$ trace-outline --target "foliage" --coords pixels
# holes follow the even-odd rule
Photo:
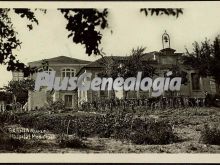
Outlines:
[[[205,100],[205,102],[206,106],[211,107],[209,106],[220,107],[220,95],[218,94],[207,94]]]
[[[162,120],[156,120],[149,118],[145,120],[138,118],[134,118],[132,114],[120,113],[113,112],[105,115],[96,115],[86,114],[80,115],[77,113],[73,114],[52,114],[42,113],[34,113],[24,114],[17,116],[17,120],[22,126],[29,127],[40,130],[49,130],[55,133],[61,134],[65,134],[68,127],[68,134],[71,135],[76,136],[80,138],[85,137],[92,137],[96,136],[104,138],[109,138],[111,137],[117,139],[130,141],[136,144],[167,144],[172,143],[177,141],[178,139],[173,131],[172,126],[168,121]],[[63,140],[63,144],[69,143],[67,138],[67,141]]]
[[[63,110],[65,109],[65,105],[63,100],[59,100],[55,101],[48,105],[50,106],[48,108],[54,111]]]
[[[85,45],[86,51],[86,52],[89,56],[94,53],[95,55],[100,54],[99,44],[101,43],[102,35],[98,29],[97,31],[97,28],[104,29],[109,26],[108,25],[107,18],[108,14],[108,10],[104,8],[103,12],[96,9],[60,9],[60,10],[64,15],[64,16],[68,21],[66,28],[70,33],[67,37],[72,37],[73,42],[77,44],[80,43],[84,45]]]
[[[137,73],[141,71],[143,77],[152,77],[155,73],[155,68],[148,63],[148,61],[144,61],[143,59],[144,53],[146,48],[140,47],[136,48],[138,49],[132,49],[131,53],[128,59],[128,61],[127,59],[123,65],[122,63],[121,72],[122,77],[126,78],[130,77],[134,77],[138,74]]]
[[[172,126],[168,122],[163,120],[159,121],[157,121],[150,119],[145,123],[144,123],[139,119],[138,119],[133,122],[135,122],[134,127],[133,129],[136,130],[132,133],[131,138],[132,142],[136,144],[169,144],[175,142],[179,141],[178,140],[177,136],[173,133]]]
[[[98,47],[101,42],[102,35],[98,29],[104,29],[108,26],[107,19],[106,20],[108,13],[107,9],[100,11],[96,9],[58,9],[64,16],[68,21],[66,28],[70,33],[68,37],[73,36],[73,42],[78,44],[79,43],[85,45],[87,54],[90,55],[93,53],[97,55],[97,54],[101,53],[100,52]],[[35,72],[37,68],[31,68],[23,63],[19,62],[19,60],[16,60],[16,55],[14,55],[13,50],[21,46],[21,42],[17,38],[17,34],[14,30],[13,24],[9,16],[9,12],[12,11],[19,15],[23,18],[27,18],[31,23],[39,24],[38,20],[35,16],[34,12],[30,9],[19,9],[0,9],[0,18],[1,30],[0,36],[1,42],[0,49],[1,47],[0,56],[0,64],[7,64],[7,71],[23,71],[25,76],[27,76]],[[27,27],[31,30],[33,29],[33,25],[28,23]],[[46,9],[42,11],[46,14]]]
[[[99,74],[102,77],[111,77],[114,79],[118,77],[122,77],[125,79],[131,77],[136,77],[138,72],[142,72],[142,77],[153,76],[155,73],[155,68],[148,63],[148,61],[144,61],[143,59],[145,48],[141,47],[136,48],[138,49],[132,49],[130,55],[122,59],[119,59],[112,57],[112,60],[108,61],[106,61],[106,66],[104,71]]]
[[[205,41],[200,44],[197,42],[196,42],[193,44],[194,48],[192,53],[188,53],[190,52],[187,50],[187,54],[182,58],[184,64],[190,65],[193,68],[197,69],[200,76],[204,77],[209,76],[213,76],[218,84],[219,83],[220,83],[220,59],[220,48],[219,37],[216,37],[212,45],[209,40],[206,39]]]
[[[64,17],[68,22],[65,28],[71,33],[67,36],[72,38],[73,42],[77,44],[79,43],[85,46],[87,55],[93,54],[98,55],[103,55],[102,49],[99,46],[101,42],[102,37],[101,30],[108,27],[108,9],[100,10],[90,8],[92,9],[58,9],[64,16]],[[10,17],[10,12],[13,12],[17,14],[22,18],[26,18],[31,22],[27,26],[29,30],[33,30],[33,23],[39,24],[38,20],[35,16],[35,12],[37,10],[41,11],[46,14],[46,9],[37,9],[33,10],[25,8],[17,8],[13,9],[3,8],[0,11],[0,64],[7,65],[7,71],[23,71],[25,76],[28,76],[38,70],[36,68],[32,68],[17,60],[16,54],[14,54],[14,50],[21,47],[21,41],[17,37],[17,33],[14,28],[13,23]],[[154,15],[158,16],[163,14],[168,15],[172,15],[177,17],[183,13],[182,9],[170,9],[172,8],[166,9],[155,8],[151,9],[141,9],[140,11],[148,15],[148,12],[151,12],[151,15]]]
[[[14,139],[7,136],[1,135],[0,142],[0,149],[11,151],[17,150],[26,145],[26,141],[24,140]]]
[[[213,101],[213,105],[217,107],[220,107],[220,95],[219,94],[215,94],[214,97]]]
[[[0,91],[0,96],[1,100],[6,101],[6,103],[10,103],[12,99],[12,94],[8,92],[2,91]]]
[[[26,142],[25,140],[14,139],[10,137],[8,133],[5,132],[2,128],[1,126],[0,133],[0,149],[2,150],[13,151],[19,149],[21,147],[25,146]]]
[[[64,136],[60,136],[57,138],[57,142],[58,142],[60,147],[65,148],[85,148],[87,147],[85,143],[78,137],[72,136],[68,136],[62,135]]]
[[[214,77],[218,84],[220,84],[220,44],[219,37],[216,37],[213,43],[213,59],[211,65],[212,66],[211,69],[212,76]]]
[[[0,64],[4,64],[7,65],[7,70],[10,71],[15,71],[22,70],[24,73],[24,75],[28,75],[28,74],[33,72],[33,70],[29,67],[27,66],[23,63],[18,60],[16,60],[16,56],[13,51],[19,47],[21,46],[21,42],[17,39],[17,32],[15,32],[13,25],[9,16],[9,11],[10,13],[11,9],[0,9],[0,54]],[[30,14],[29,16],[30,11],[29,9],[25,9],[21,10],[19,9],[15,9],[15,12],[22,15],[20,16],[23,17],[25,16],[34,21],[35,20],[34,18],[32,19]]]
[[[21,16],[21,18],[24,18],[25,17],[30,21],[34,23],[39,24],[37,19],[36,19],[35,15],[33,11],[30,10],[32,9],[22,8],[16,8],[14,9],[13,9],[15,13]],[[33,28],[31,24],[30,24],[26,26],[30,29],[28,30],[32,30],[32,28]]]
[[[170,71],[172,71],[172,75],[168,77],[172,78],[171,79],[175,77],[181,77],[182,79],[181,80],[181,84],[186,84],[188,81],[187,77],[187,73],[181,70],[180,66],[178,65],[172,65],[172,68],[171,66]]]
[[[206,39],[204,42],[201,42],[201,47],[198,42],[196,42],[192,45],[194,46],[193,53],[189,53],[187,50],[187,54],[184,56],[183,57],[184,64],[190,65],[192,67],[196,69],[198,69],[200,75],[203,76],[209,76],[210,74],[210,70],[212,59],[212,53],[213,53],[212,49],[212,45],[211,45],[209,40]]]
[[[15,102],[20,100],[23,104],[24,103],[27,101],[28,95],[28,90],[34,90],[34,82],[35,84],[34,80],[28,79],[22,79],[24,80],[14,81],[13,80],[9,82],[7,86],[4,86],[4,89],[8,92],[13,94],[15,98]]]
[[[207,125],[209,124],[205,125],[205,126],[201,133],[201,138],[202,142],[207,143],[205,144],[209,144],[220,145],[220,124],[218,123],[217,123],[213,125]]]

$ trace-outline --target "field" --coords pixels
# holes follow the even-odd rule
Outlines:
[[[206,144],[201,140],[201,132],[204,128],[206,124],[207,125],[219,124],[220,120],[220,108],[213,107],[209,108],[203,108],[172,109],[161,111],[158,110],[148,111],[144,114],[138,114],[138,110],[133,117],[139,118],[148,117],[146,118],[156,122],[162,120],[169,121],[172,127],[173,131],[179,140],[168,144],[135,144],[130,141],[126,139],[115,138],[110,136],[111,137],[102,137],[94,135],[92,136],[80,137],[80,145],[71,147],[60,146],[57,140],[59,129],[55,129],[50,126],[48,126],[46,133],[50,139],[35,140],[33,139],[25,140],[29,142],[26,142],[23,146],[16,149],[10,150],[1,149],[1,152],[23,152],[32,153],[41,152],[46,153],[50,152],[52,153],[56,152],[61,153],[220,153],[220,145]],[[14,122],[5,121],[5,128],[22,128],[27,127],[37,129],[33,121],[29,121],[29,124],[27,121],[27,116],[34,115],[37,121],[41,116],[42,114],[48,112],[28,112],[30,113],[19,114],[19,120],[14,120]],[[67,112],[54,115],[56,114],[51,115],[54,119],[66,117],[70,118],[77,116],[77,120],[89,115],[95,117],[101,115],[89,112]],[[69,121],[65,119],[66,123],[62,129],[66,135],[66,130],[70,137],[74,134],[70,132],[75,128],[73,126],[71,129],[71,124],[66,121]],[[41,125],[37,127],[42,129],[48,125]],[[54,121],[47,121],[45,118],[45,122],[41,124],[47,124],[47,122],[52,122]],[[26,116],[24,122],[22,117]],[[94,127],[98,127],[96,124]],[[56,123],[54,123],[55,127]]]

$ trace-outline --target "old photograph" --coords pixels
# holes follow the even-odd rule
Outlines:
[[[220,5],[201,5],[197,7],[149,7],[145,4],[142,8],[17,8],[0,8],[0,140],[0,153],[138,153],[220,153],[220,16]]]

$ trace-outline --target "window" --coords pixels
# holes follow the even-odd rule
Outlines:
[[[41,68],[37,70],[39,71],[37,72],[45,72],[49,74],[53,71],[53,70],[54,69],[50,68],[45,69],[47,68]],[[45,77],[43,77],[42,80],[45,80]]]
[[[200,78],[198,74],[194,73],[191,74],[192,86],[192,90],[200,90]]]
[[[12,74],[13,76],[13,80],[16,81],[23,80],[24,76],[23,72],[13,72]]]
[[[74,77],[75,75],[75,69],[65,68],[66,69],[62,69],[61,74],[61,75],[63,78],[66,77]]]
[[[167,57],[161,57],[161,64],[176,64],[176,59],[173,57],[165,56]]]
[[[39,70],[38,68],[38,72],[45,72],[49,73],[54,70],[51,68],[46,68],[48,69],[42,68],[40,68]]]

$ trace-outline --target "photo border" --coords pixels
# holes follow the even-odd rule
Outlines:
[[[122,153],[116,154],[90,154],[63,154],[59,153],[53,154],[52,153],[46,154],[30,154],[4,153],[0,153],[0,162],[5,164],[6,163],[55,163],[68,163],[72,162],[79,163],[147,163],[197,163],[220,163],[220,154],[209,154],[205,153],[195,154],[166,154],[168,153],[160,154],[153,154],[149,153],[133,154]],[[72,7],[79,8],[96,7],[101,7],[101,6],[110,8],[112,7],[116,7],[120,8],[120,2],[122,7],[126,7],[131,8],[137,7],[137,8],[148,4],[148,7],[187,7],[194,7],[197,5],[204,5],[204,7],[208,5],[220,5],[220,1],[210,1],[212,2],[204,1],[186,1],[188,2],[171,0],[172,1],[144,1],[140,0],[136,1],[129,0],[127,1],[123,0],[119,1],[113,1],[109,0],[105,1],[98,0],[92,1],[86,0],[80,1],[64,0],[66,1],[52,0],[45,0],[41,1],[37,0],[30,1],[26,0],[21,1],[17,0],[12,1],[0,0],[1,6],[3,8],[7,7],[20,8],[41,8],[39,7],[51,9],[59,7],[59,8]],[[77,4],[79,6],[74,6]]]

